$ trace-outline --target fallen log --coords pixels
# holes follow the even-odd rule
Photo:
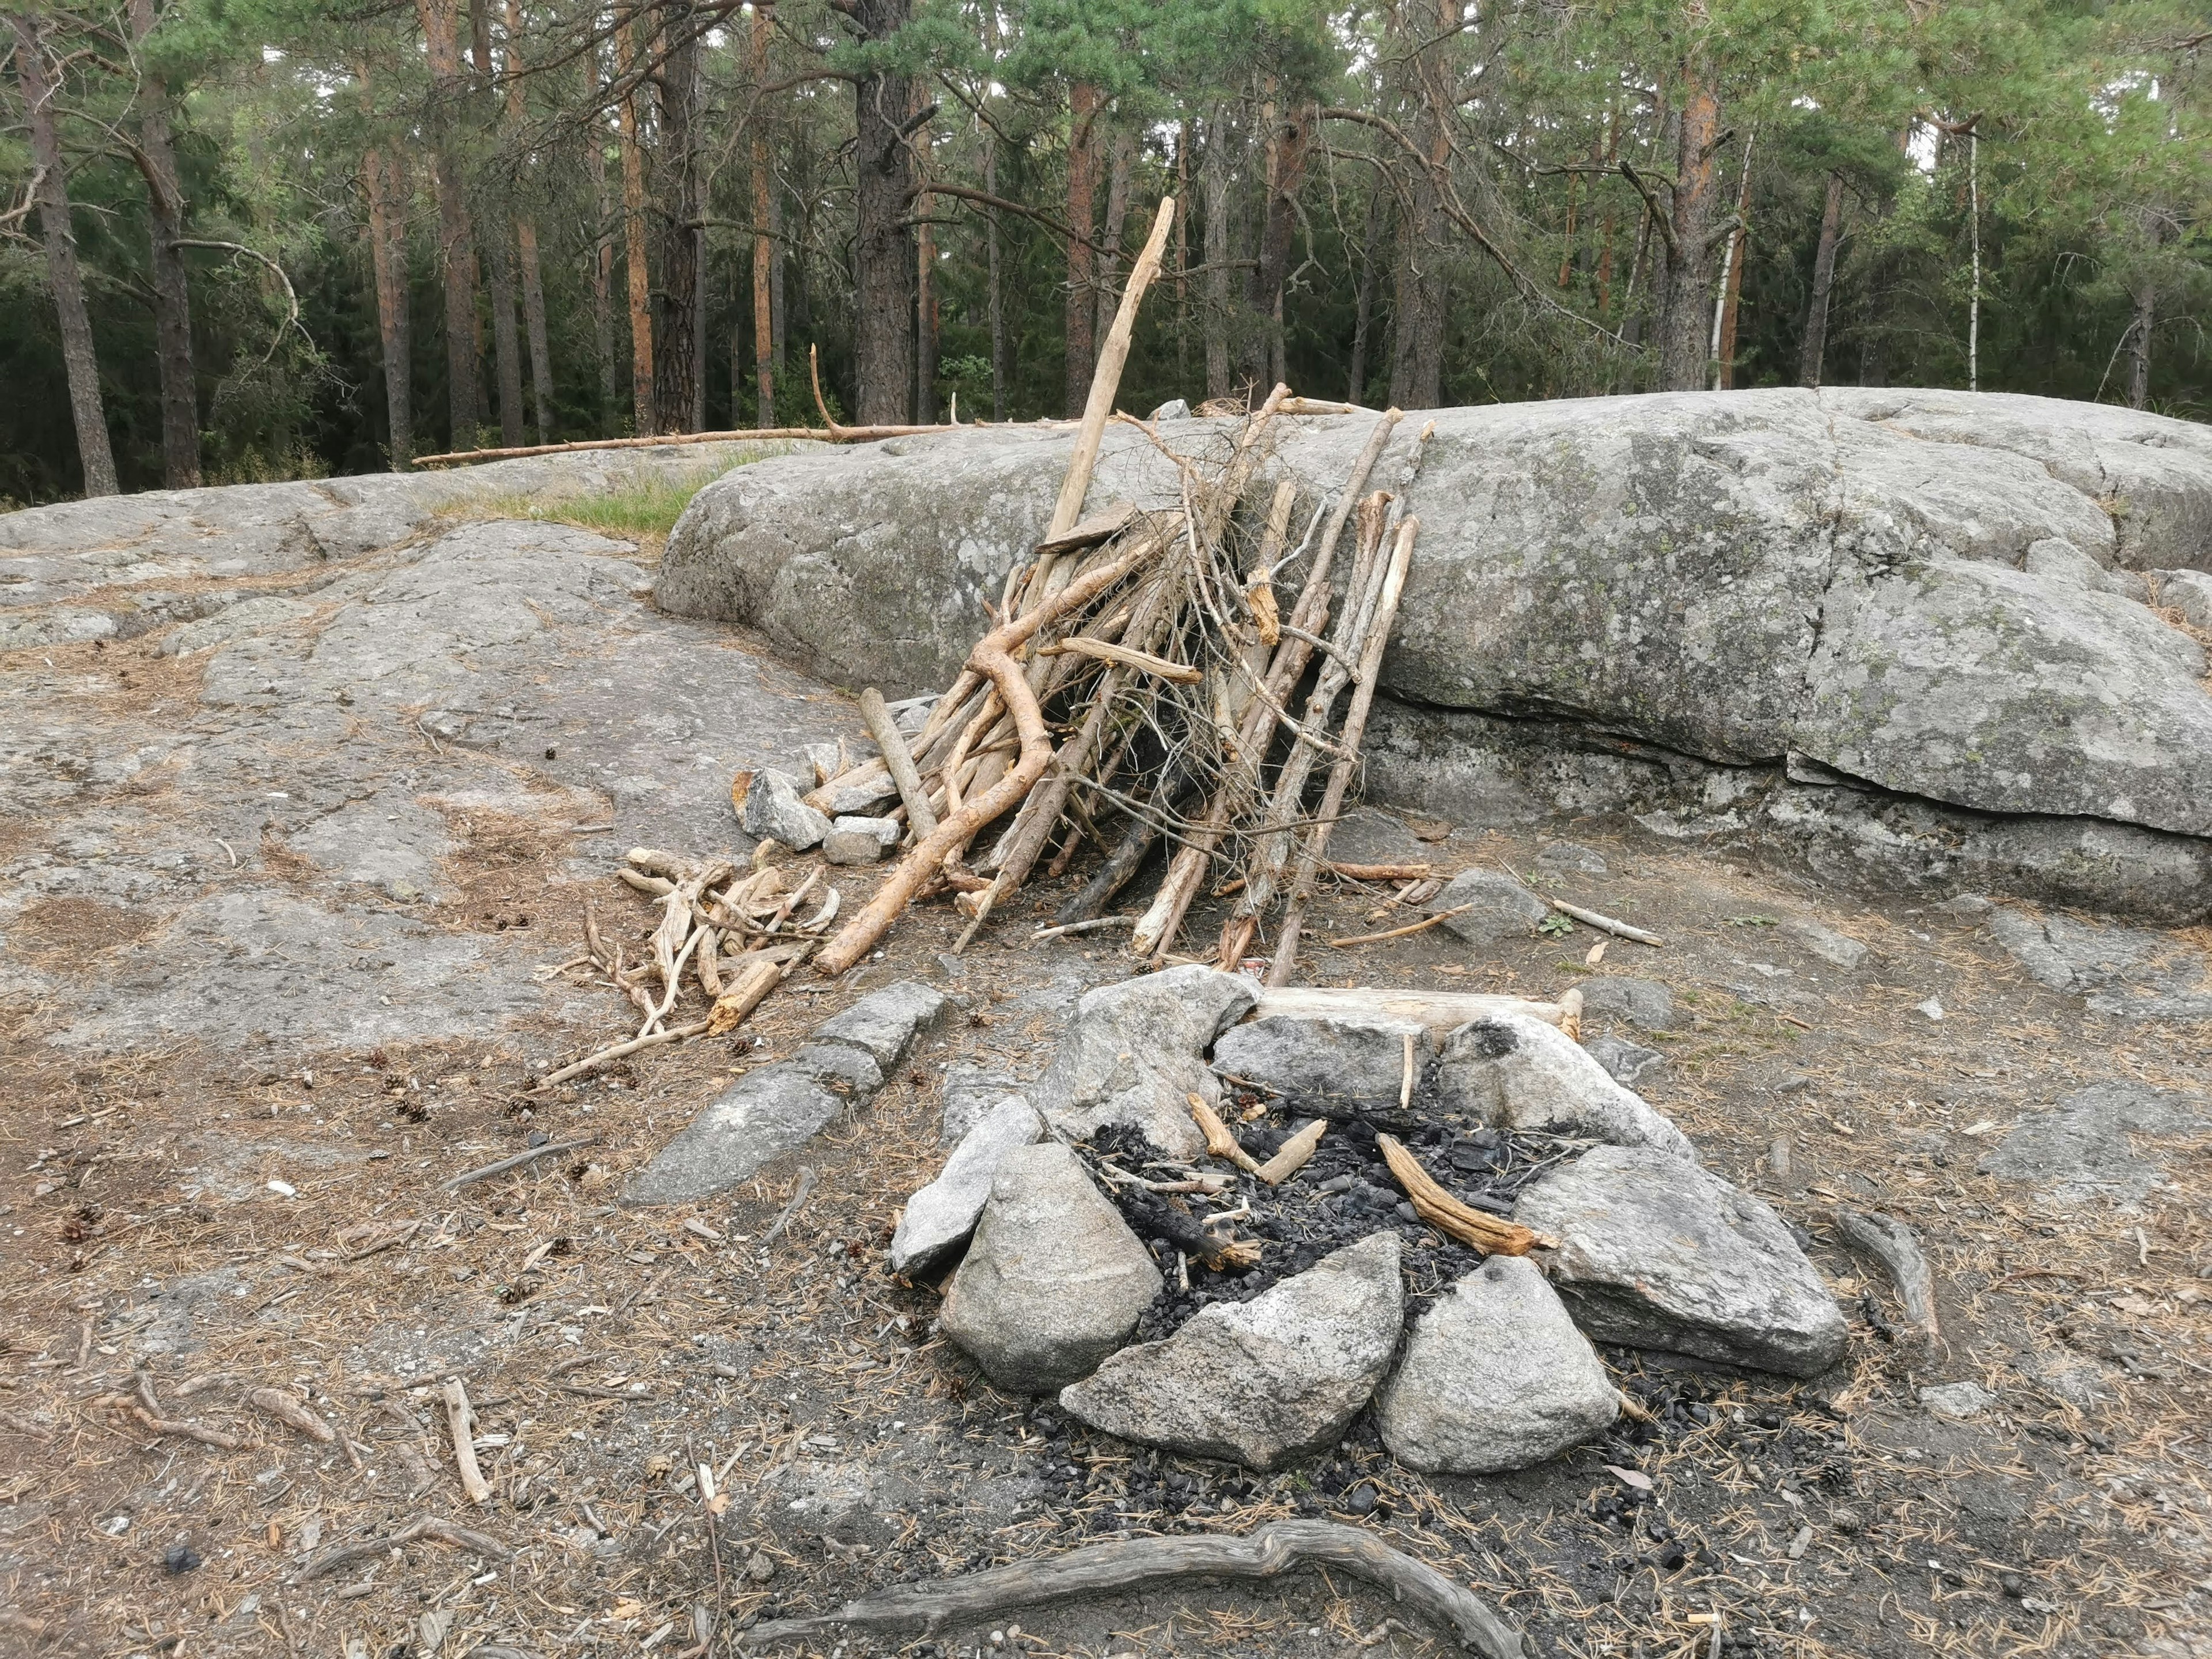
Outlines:
[[[903,1632],[933,1634],[950,1625],[983,1621],[1015,1609],[1076,1595],[1103,1595],[1194,1577],[1265,1581],[1292,1571],[1334,1569],[1373,1583],[1486,1659],[1524,1659],[1522,1637],[1472,1592],[1365,1529],[1328,1522],[1281,1520],[1243,1537],[1210,1535],[1146,1539],[1086,1547],[1054,1558],[998,1567],[932,1584],[900,1585],[860,1598],[827,1613],[767,1621],[736,1636],[739,1646],[752,1647],[814,1638],[838,1628],[880,1634]]]

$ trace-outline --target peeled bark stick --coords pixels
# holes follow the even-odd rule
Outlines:
[[[1839,1208],[1833,1213],[1839,1231],[1850,1245],[1877,1260],[1891,1278],[1909,1320],[1930,1344],[1939,1343],[1942,1337],[1935,1305],[1931,1268],[1909,1227],[1884,1213],[1867,1214]]]
[[[977,830],[1024,797],[1042,775],[1054,753],[1038,706],[1028,687],[1020,664],[1010,654],[1052,620],[1089,603],[1158,550],[1149,543],[1082,576],[1039,609],[985,635],[970,653],[969,665],[990,678],[1015,714],[1021,744],[1018,763],[998,782],[967,802],[915,846],[867,905],[833,939],[816,959],[818,971],[830,976],[847,971],[863,958],[941,866],[946,854],[966,844]]]
[[[927,794],[909,750],[878,690],[869,686],[860,694],[859,705],[865,724],[879,747],[884,766],[908,812],[908,820],[916,840],[926,838],[936,828],[936,820],[927,804]]]
[[[1285,1017],[1301,1019],[1401,1020],[1419,1022],[1440,1036],[1470,1021],[1510,1013],[1558,1026],[1564,1018],[1559,1004],[1490,994],[1360,988],[1269,988],[1261,990],[1252,1018]]]
[[[1419,1215],[1437,1231],[1491,1255],[1522,1255],[1551,1242],[1523,1225],[1494,1217],[1464,1204],[1437,1184],[1396,1138],[1385,1133],[1376,1137],[1387,1164]]]
[[[1228,1161],[1249,1172],[1258,1173],[1262,1166],[1242,1147],[1214,1109],[1194,1092],[1186,1095],[1190,1112],[1205,1138],[1208,1155]]]
[[[441,1183],[442,1190],[453,1191],[481,1180],[532,1164],[544,1158],[596,1144],[599,1138],[592,1134],[556,1142],[550,1142],[503,1159],[463,1172]]]
[[[464,1490],[471,1503],[482,1508],[493,1498],[493,1491],[480,1472],[473,1446],[470,1409],[464,1382],[459,1376],[450,1376],[443,1382],[442,1395],[453,1444],[457,1467]]]
[[[1323,942],[1332,948],[1347,948],[1412,935],[1423,932],[1473,908],[1471,903],[1433,914],[1419,921],[1387,931],[1362,935],[1330,939]]]
[[[1266,981],[1271,987],[1285,983],[1293,967],[1305,909],[1332,831],[1358,762],[1360,746],[1387,646],[1402,593],[1420,520],[1410,515],[1401,524],[1384,585],[1366,635],[1357,681],[1340,738],[1343,753],[1333,768],[1291,890],[1290,901],[1280,925],[1279,945]]]
[[[1177,207],[1173,197],[1162,197],[1150,234],[1131,271],[1108,337],[1097,359],[1074,453],[1045,537],[1048,541],[1068,533],[1078,524],[1092,477],[1105,425],[1110,416],[1130,346],[1139,307],[1145,292],[1158,273],[1168,234]]]
[[[187,1420],[169,1419],[158,1417],[142,1406],[135,1405],[130,1407],[132,1415],[147,1429],[157,1434],[180,1437],[226,1450],[235,1451],[241,1449],[243,1442],[236,1436]]]
[[[550,1087],[618,1059],[650,1048],[699,1036],[708,1030],[707,1022],[693,1022],[684,1025],[665,1029],[618,1042],[541,1078],[533,1087],[538,1090]]]
[[[1044,648],[1046,655],[1076,654],[1127,668],[1177,684],[1197,684],[1203,679],[1203,671],[1194,665],[1170,661],[1127,646],[1077,636]]]
[[[902,1584],[857,1599],[829,1613],[763,1622],[735,1636],[738,1645],[749,1648],[818,1637],[839,1629],[884,1634],[909,1631],[923,1634],[998,1618],[1003,1613],[1068,1597],[1107,1595],[1173,1581],[1203,1579],[1267,1580],[1293,1571],[1334,1569],[1381,1587],[1402,1607],[1454,1635],[1461,1647],[1492,1659],[1524,1659],[1521,1635],[1468,1589],[1360,1528],[1326,1522],[1291,1520],[1272,1522],[1243,1537],[1216,1534],[1150,1538],[1090,1546],[1053,1558],[994,1568],[933,1584]]]
[[[1435,866],[1431,863],[1367,864],[1327,861],[1321,867],[1328,873],[1346,879],[1372,882],[1421,880],[1435,876]]]
[[[261,1387],[249,1389],[244,1396],[247,1402],[259,1410],[283,1421],[323,1444],[334,1443],[337,1437],[333,1427],[294,1396],[276,1389]]]
[[[1304,1127],[1272,1157],[1253,1172],[1257,1179],[1272,1187],[1279,1186],[1311,1159],[1328,1127],[1327,1119],[1316,1119]]]
[[[784,965],[766,958],[738,957],[734,975],[721,996],[718,998],[703,1028],[708,1036],[721,1036],[738,1026],[785,977]]]
[[[1598,930],[1636,942],[1656,947],[1663,946],[1664,941],[1661,937],[1645,930],[1556,898],[1547,898],[1546,902],[1555,910]]]
[[[751,442],[808,440],[847,443],[869,442],[896,437],[923,435],[959,429],[947,425],[910,425],[902,426],[760,428],[571,441],[560,443],[455,452],[412,458],[411,465],[421,467],[479,462],[574,452],[668,447],[712,442]]]

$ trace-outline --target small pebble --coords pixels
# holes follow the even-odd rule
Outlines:
[[[756,1551],[747,1563],[746,1571],[748,1577],[756,1583],[766,1583],[774,1577],[777,1570],[775,1562],[763,1552]]]
[[[1357,1516],[1364,1516],[1371,1513],[1376,1506],[1378,1497],[1376,1490],[1371,1484],[1363,1483],[1352,1489],[1345,1500],[1345,1508],[1351,1513]]]
[[[1999,1579],[2000,1588],[2008,1597],[2019,1600],[2026,1595],[2027,1589],[2027,1582],[2020,1574],[2008,1571],[2001,1574]]]
[[[202,1565],[203,1557],[188,1544],[179,1543],[170,1547],[164,1555],[164,1565],[170,1573],[179,1575],[190,1571]]]

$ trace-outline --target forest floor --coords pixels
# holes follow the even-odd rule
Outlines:
[[[359,562],[307,602],[169,657],[151,640],[65,646],[1,660],[0,891],[0,1651],[94,1655],[697,1654],[757,1620],[1105,1537],[1231,1530],[1303,1513],[1368,1525],[1494,1601],[1547,1656],[2211,1654],[2212,1135],[2113,1130],[2075,1166],[1981,1173],[2017,1126],[2092,1085],[2132,1082],[2205,1110],[2212,1030],[2099,1015],[2034,983],[1972,918],[1851,897],[1616,826],[1499,834],[1366,815],[1361,833],[1455,867],[1504,863],[1562,896],[1659,931],[1662,950],[1577,932],[1475,951],[1443,930],[1338,951],[1317,941],[1392,926],[1387,891],[1339,887],[1310,929],[1314,981],[1550,994],[1601,975],[1638,975],[1672,993],[1666,1030],[1590,1019],[1665,1056],[1638,1085],[1726,1175],[1799,1224],[1853,1322],[1850,1364],[1811,1385],[1605,1356],[1713,1409],[1700,1427],[1603,1441],[1518,1474],[1428,1480],[1395,1467],[1364,1418],[1334,1454],[1274,1477],[1132,1449],[996,1391],[933,1330],[937,1296],[884,1273],[896,1210],[934,1171],[948,1067],[1034,1079],[1076,996],[1129,967],[1102,938],[1028,945],[1026,909],[953,958],[949,908],[909,914],[879,961],[837,982],[791,981],[735,1039],[666,1047],[550,1092],[531,1079],[620,1034],[628,1005],[547,971],[575,957],[584,908],[633,933],[654,914],[611,875],[625,846],[731,849],[729,774],[860,727],[851,706],[732,635],[653,613],[624,548],[544,526],[473,526]],[[788,1052],[826,1015],[898,977],[935,984],[961,1009],[862,1113],[726,1200],[667,1211],[617,1208],[619,1184],[738,1071]],[[1439,1640],[1357,1585],[1316,1576],[1024,1609],[934,1646],[1067,1654],[1413,1655]],[[1934,1263],[1945,1342],[1917,1352],[1880,1271],[1840,1247],[1830,1216],[1844,1203],[1911,1224]],[[465,1385],[490,1501],[463,1496],[442,1402],[448,1378]],[[593,1144],[448,1193],[446,1178],[526,1147],[532,1134]],[[1855,969],[1832,967],[1785,924],[1808,917],[1869,947]],[[359,1450],[313,1438],[248,1400],[252,1388],[286,1392]],[[1966,1381],[1996,1396],[1972,1421],[1932,1415],[1918,1390]],[[1547,871],[1536,854],[1561,835],[1601,854],[1607,874]],[[489,1535],[477,1545],[394,1535],[423,1516]],[[816,1186],[780,1238],[766,1239],[805,1162]],[[139,1412],[237,1440],[235,1449],[149,1427]],[[353,1541],[366,1547],[338,1569],[303,1579],[307,1561]],[[730,1500],[717,1520],[696,1498],[701,1463]],[[855,1639],[808,1652],[918,1651]],[[839,870],[849,908],[875,876]]]

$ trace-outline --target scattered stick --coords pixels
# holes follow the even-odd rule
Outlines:
[[[886,770],[907,810],[915,840],[924,840],[936,830],[937,821],[929,806],[927,793],[908,749],[879,691],[874,686],[863,689],[859,700],[860,713],[869,732],[878,745]]]
[[[1205,1137],[1207,1154],[1233,1164],[1249,1173],[1260,1174],[1262,1166],[1237,1142],[1216,1110],[1194,1092],[1186,1096],[1191,1114]]]
[[[1942,1338],[1934,1299],[1931,1267],[1910,1228],[1890,1216],[1878,1212],[1870,1214],[1839,1208],[1833,1212],[1838,1230],[1851,1245],[1876,1260],[1885,1269],[1894,1285],[1908,1319],[1930,1345],[1940,1343]]]
[[[1419,880],[1435,876],[1435,866],[1427,862],[1365,864],[1330,861],[1321,866],[1328,873],[1347,879],[1373,882]]]
[[[537,1090],[549,1088],[641,1050],[706,1034],[709,1028],[707,1021],[699,1021],[629,1038],[608,1047],[544,1077],[532,1086]]]
[[[387,1535],[335,1546],[320,1553],[302,1565],[295,1581],[304,1583],[327,1577],[355,1563],[383,1555],[393,1547],[424,1538],[469,1551],[489,1560],[510,1560],[514,1552],[492,1535],[437,1517],[423,1516]]]
[[[270,1388],[258,1387],[247,1390],[244,1399],[258,1409],[281,1420],[323,1444],[335,1443],[338,1435],[331,1425],[291,1395]]]
[[[488,1164],[463,1172],[441,1183],[442,1190],[453,1191],[478,1181],[530,1164],[542,1158],[596,1144],[599,1138],[595,1133],[556,1142],[550,1142]]]
[[[1545,901],[1552,908],[1600,931],[1653,947],[1663,946],[1664,941],[1661,937],[1645,930],[1556,898],[1548,898]]]
[[[714,1003],[708,1019],[701,1024],[708,1036],[722,1036],[742,1023],[785,977],[785,965],[758,954],[738,959],[743,965]]]
[[[141,1405],[134,1405],[130,1407],[132,1415],[149,1431],[157,1434],[179,1437],[226,1450],[240,1450],[245,1443],[239,1437],[191,1421],[161,1418]],[[21,1431],[34,1432],[29,1425],[23,1425]]]
[[[470,1408],[463,1380],[456,1376],[446,1378],[441,1391],[453,1444],[456,1464],[464,1491],[471,1503],[482,1508],[490,1503],[495,1493],[479,1469],[473,1444]]]
[[[1363,935],[1327,939],[1323,942],[1331,948],[1347,948],[1412,935],[1423,932],[1474,907],[1468,903],[1436,913],[1419,921],[1387,931]]]
[[[1279,1016],[1311,1019],[1341,1018],[1385,1018],[1418,1021],[1441,1036],[1467,1022],[1510,1013],[1533,1018],[1557,1026],[1565,1016],[1560,1004],[1487,994],[1358,988],[1269,987],[1261,992],[1253,1018]]]
[[[1376,1137],[1387,1164],[1421,1219],[1449,1236],[1491,1255],[1525,1255],[1534,1249],[1553,1243],[1527,1227],[1486,1213],[1460,1201],[1437,1184],[1396,1138],[1385,1133]]]
[[[1281,1185],[1311,1159],[1328,1127],[1327,1118],[1317,1118],[1310,1122],[1254,1172],[1256,1178],[1272,1187]]]
[[[774,1244],[793,1220],[813,1192],[816,1178],[812,1166],[802,1166],[798,1172],[794,1190],[771,1225],[763,1235],[761,1243],[763,1249]]]
[[[1003,1613],[1069,1596],[1111,1595],[1172,1581],[1201,1578],[1266,1580],[1292,1571],[1334,1569],[1374,1583],[1486,1659],[1523,1659],[1523,1638],[1480,1599],[1426,1565],[1356,1527],[1317,1521],[1280,1521],[1242,1537],[1215,1535],[1150,1538],[1085,1547],[1055,1558],[994,1568],[934,1584],[900,1585],[854,1600],[830,1613],[763,1622],[735,1637],[741,1647],[819,1637],[837,1628],[882,1634],[910,1631],[928,1635],[945,1627],[994,1619]]]
[[[1133,920],[1133,915],[1117,915],[1064,923],[1043,928],[1032,934],[1030,942],[1034,944],[1056,938],[1085,933]]]

